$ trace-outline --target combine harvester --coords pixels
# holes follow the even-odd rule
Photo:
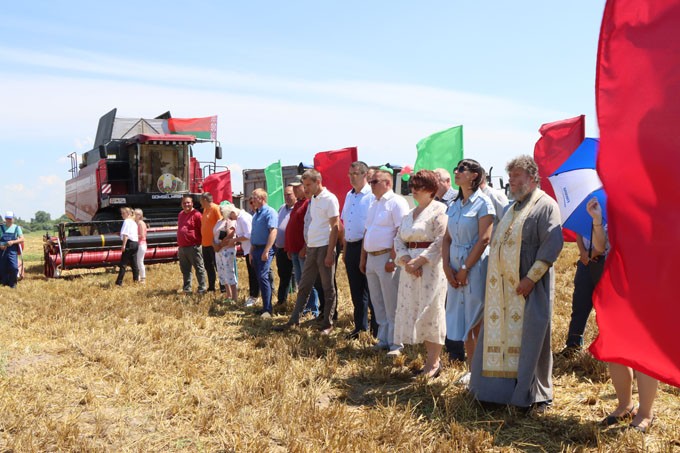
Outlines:
[[[215,162],[222,157],[222,151],[216,138],[216,117],[193,119],[172,119],[169,111],[153,119],[133,118],[117,118],[114,109],[100,119],[94,148],[82,155],[80,164],[75,152],[71,154],[71,178],[66,182],[65,195],[66,214],[74,222],[58,224],[56,236],[46,235],[44,239],[44,274],[48,277],[58,277],[66,270],[73,269],[107,267],[119,263],[121,255],[121,241],[118,234],[122,224],[119,209],[124,206],[142,209],[149,226],[145,264],[177,261],[176,229],[181,197],[185,194],[193,195],[195,207],[200,208],[199,194],[210,190],[216,202],[232,199],[230,170],[225,167],[218,167]],[[200,162],[193,155],[193,144],[211,142],[215,144],[215,161],[206,163]]]

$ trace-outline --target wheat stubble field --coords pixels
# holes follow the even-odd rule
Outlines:
[[[680,390],[662,384],[657,401],[657,421],[647,436],[618,427],[602,430],[596,423],[615,407],[615,396],[604,365],[587,355],[555,362],[555,402],[552,410],[542,415],[525,415],[506,408],[484,409],[454,382],[464,371],[461,366],[448,365],[440,378],[430,382],[412,378],[411,370],[421,365],[424,352],[420,347],[406,347],[406,355],[392,360],[372,351],[369,336],[347,341],[345,334],[351,330],[351,303],[343,267],[338,273],[340,320],[331,337],[322,337],[310,327],[284,334],[270,332],[271,323],[285,319],[282,311],[271,320],[261,320],[238,304],[222,304],[218,295],[186,297],[177,293],[181,279],[177,264],[149,266],[146,286],[132,285],[129,273],[123,288],[114,287],[115,274],[105,270],[70,272],[66,278],[46,281],[41,274],[39,234],[27,237],[28,273],[18,290],[0,289],[0,451],[250,451],[254,452],[499,451],[680,451]],[[558,280],[553,328],[553,351],[561,350],[568,324],[576,248],[570,243],[557,264]],[[588,341],[596,328],[591,318]],[[239,273],[245,276],[245,265],[240,262]]]

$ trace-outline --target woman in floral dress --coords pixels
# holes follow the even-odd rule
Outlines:
[[[400,275],[394,337],[395,343],[413,344],[424,343],[427,353],[427,359],[422,374],[428,378],[438,377],[441,369],[440,354],[446,336],[445,303],[447,285],[441,264],[442,239],[446,228],[447,219],[444,204],[433,201],[438,185],[438,175],[430,170],[421,170],[412,177],[409,183],[414,198],[418,205],[403,220],[395,239],[396,263],[404,269]]]

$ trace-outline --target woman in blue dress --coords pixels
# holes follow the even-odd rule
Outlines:
[[[493,202],[478,188],[485,177],[485,171],[476,160],[465,159],[460,161],[455,169],[455,182],[459,187],[458,195],[447,210],[448,220],[447,229],[444,236],[442,250],[442,259],[445,275],[448,282],[446,308],[447,340],[464,341],[468,366],[472,361],[483,312],[487,268],[488,246],[491,237],[495,213]],[[468,374],[460,380],[466,384]]]

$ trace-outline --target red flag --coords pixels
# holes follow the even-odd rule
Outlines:
[[[349,165],[357,160],[358,152],[357,147],[347,147],[339,150],[320,152],[315,155],[314,160],[314,168],[322,174],[322,184],[338,198],[341,213],[344,204],[345,194],[352,188],[348,177]]]
[[[217,204],[225,200],[232,202],[232,192],[231,175],[230,170],[225,170],[211,175],[205,178],[202,185],[203,192],[209,192],[213,197],[213,202]]]
[[[539,130],[541,137],[536,143],[534,151],[534,159],[538,166],[541,179],[540,184],[542,190],[556,200],[554,191],[548,177],[564,163],[583,141],[585,137],[585,114],[580,116],[564,120],[543,124]],[[564,241],[575,242],[576,238],[575,233],[567,229],[563,229]]]
[[[631,0],[609,0],[606,5],[600,35],[596,88],[598,118],[601,137],[598,161],[598,171],[608,196],[607,211],[611,246],[604,273],[594,296],[599,335],[590,349],[597,359],[624,364],[672,385],[680,386],[680,342],[677,335],[680,309],[677,299],[678,265],[680,261],[680,203],[677,198],[677,179],[680,172],[680,135],[678,131],[680,88],[680,0],[635,1]]]

